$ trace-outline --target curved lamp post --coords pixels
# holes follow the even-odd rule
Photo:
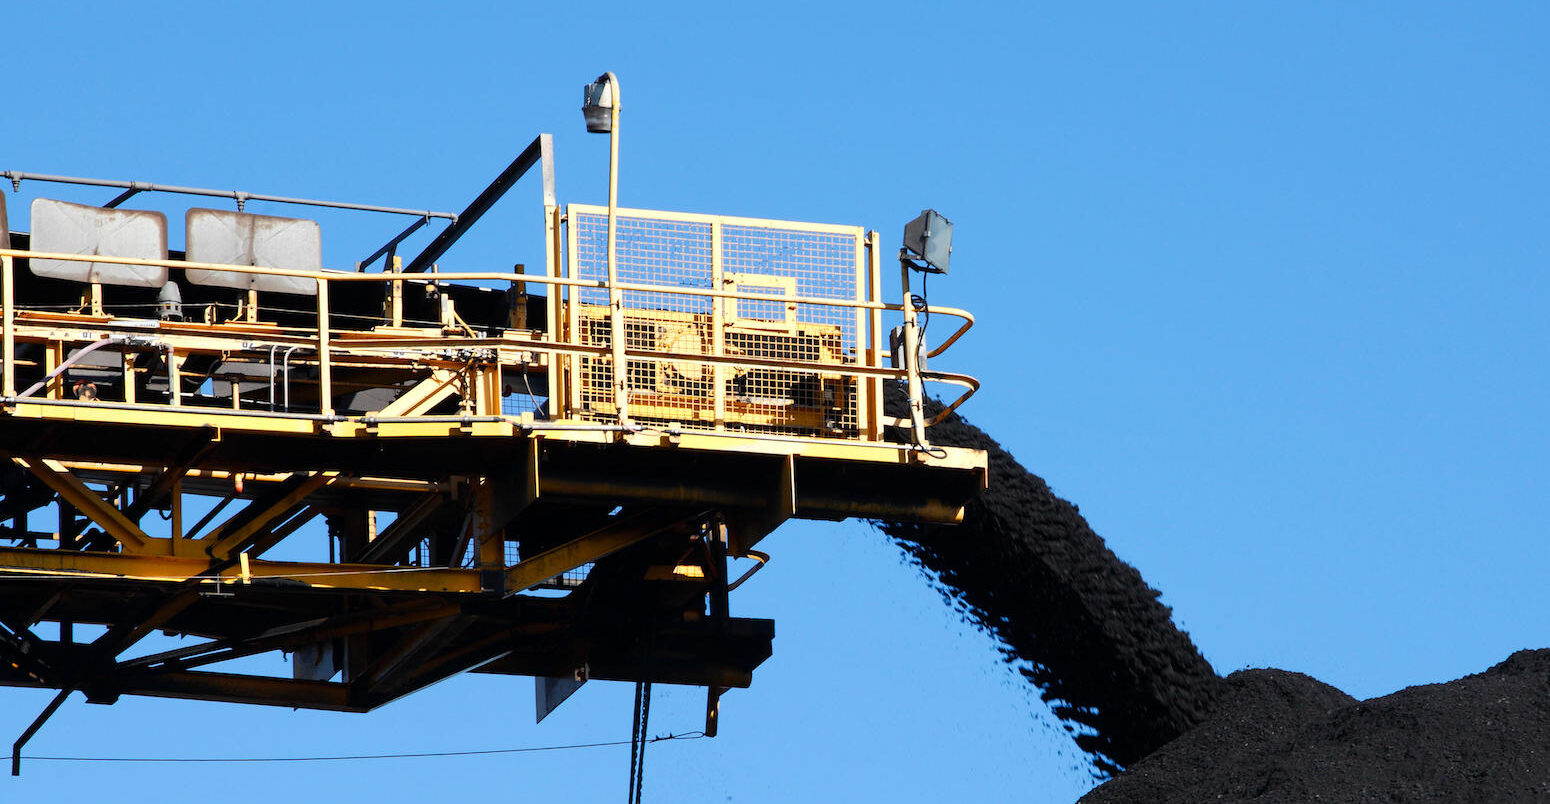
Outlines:
[[[628,398],[625,332],[622,293],[617,287],[618,280],[616,258],[618,137],[621,102],[618,78],[611,72],[606,72],[585,87],[583,111],[588,133],[608,133],[610,140],[607,240],[607,280],[609,287],[610,327],[612,351],[615,406],[620,424],[628,424]]]

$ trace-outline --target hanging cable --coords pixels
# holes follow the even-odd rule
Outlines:
[[[911,294],[909,299],[912,309],[921,315],[914,353],[916,367],[921,370],[925,368],[926,335],[930,319],[930,307],[928,301],[928,280],[931,272],[923,270],[921,274],[921,294]],[[939,459],[945,459],[948,453],[942,447],[925,446],[916,443],[913,449]]]
[[[627,790],[627,804],[634,804],[635,800],[636,778],[636,771],[640,751],[642,747],[640,723],[640,714],[644,689],[644,681],[637,681],[632,712],[632,728],[630,744],[631,750],[629,784]]]
[[[632,727],[632,742],[629,796],[627,800],[629,804],[640,804],[642,795],[646,744],[652,741],[647,739],[651,696],[651,683],[650,678],[654,648],[655,625],[647,632],[644,646],[643,679],[637,682],[636,690],[634,720]]]
[[[917,362],[919,361],[920,349],[924,347],[926,331],[929,325],[930,309],[928,302],[928,279],[931,272],[923,271],[921,275],[921,294],[911,294],[911,304],[916,312],[922,313],[922,318],[917,346]]]
[[[347,755],[287,757],[108,757],[70,756],[24,756],[27,761],[138,763],[284,763],[352,761],[454,757],[528,753],[623,746],[627,741],[617,741],[483,750]],[[641,741],[647,743],[677,740],[692,740],[705,738],[704,732],[691,731],[657,736]]]
[[[527,373],[524,369],[521,373],[525,391],[533,407],[535,417],[537,417],[540,406],[529,382]]]
[[[637,681],[635,722],[632,737],[631,766],[629,796],[627,800],[630,804],[641,804],[642,798],[646,745],[654,740],[646,738],[648,732],[651,695],[651,681]]]

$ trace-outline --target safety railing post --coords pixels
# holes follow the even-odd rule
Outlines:
[[[907,263],[901,259],[901,285],[903,293],[903,309],[904,319],[903,346],[913,440],[918,447],[928,447],[923,412],[923,390],[919,364],[919,334],[911,290],[910,269]]]
[[[326,416],[334,414],[331,390],[331,365],[329,347],[331,338],[329,320],[329,285],[327,279],[319,278],[317,282],[318,291],[317,296],[318,323],[317,330],[318,382],[320,413]]]
[[[566,383],[567,393],[563,405],[555,406],[551,401],[551,418],[571,418],[582,407],[586,399],[583,388],[583,374],[587,375],[587,382],[594,382],[592,375],[598,372],[599,358],[595,356],[584,360],[575,354],[566,357],[568,379]],[[580,320],[581,295],[573,285],[566,292],[566,344],[579,344],[584,340]],[[573,217],[565,224],[567,280],[574,283],[580,278],[580,267],[578,263],[578,225]],[[588,339],[593,337],[589,332]]]
[[[178,407],[182,406],[181,395],[181,389],[182,381],[180,363],[180,359],[175,348],[169,345],[165,349],[171,407]]]
[[[845,348],[834,358],[750,354],[726,342],[735,310],[726,307],[744,300],[768,304],[770,295],[728,286],[693,286],[622,281],[616,266],[615,281],[583,277],[577,259],[577,227],[557,208],[552,212],[553,268],[543,275],[522,275],[522,281],[547,285],[553,298],[547,340],[530,341],[503,336],[489,339],[503,365],[511,355],[541,354],[548,360],[551,383],[549,418],[560,419],[590,413],[606,415],[608,394],[602,389],[610,375],[628,380],[626,316],[621,305],[612,310],[610,325],[582,327],[580,293],[603,294],[622,301],[632,294],[669,294],[707,299],[711,307],[698,326],[709,325],[708,345],[644,356],[643,360],[674,360],[706,366],[700,385],[715,385],[702,391],[701,411],[719,416],[722,431],[738,419],[729,378],[736,372],[791,371],[855,379],[857,439],[877,442],[884,427],[906,424],[885,414],[881,390],[885,380],[905,381],[909,389],[911,441],[924,446],[927,429],[952,413],[979,389],[978,381],[965,375],[925,370],[923,360],[943,353],[975,324],[971,313],[951,307],[933,307],[930,313],[962,319],[962,325],[927,352],[919,327],[920,309],[914,305],[909,268],[901,264],[902,303],[883,302],[880,274],[880,248],[876,234],[866,234],[859,253],[861,286],[855,297],[785,296],[787,305],[818,305],[855,311],[858,330],[853,352]],[[299,342],[290,339],[275,348],[305,349],[305,339],[313,339],[318,359],[319,412],[326,417],[337,416],[332,397],[332,350],[330,289],[335,282],[363,281],[396,285],[406,281],[395,274],[387,277],[94,255],[94,262],[299,277],[317,282],[317,329]],[[40,362],[46,376],[63,364],[72,337],[61,339],[41,323],[36,331],[20,331],[15,289],[16,256],[56,260],[81,260],[83,255],[0,251],[0,384],[13,399],[17,394],[16,340],[19,331],[31,341],[43,341],[46,350]],[[882,315],[901,312],[904,359],[898,368],[885,367],[882,356]],[[959,385],[968,390],[932,417],[924,416],[923,381]],[[505,272],[460,272],[440,275],[440,281],[510,281],[517,275]],[[732,256],[723,252],[725,233],[718,220],[713,237],[715,263],[730,262]],[[438,336],[400,333],[394,344],[421,348]],[[60,377],[52,377],[37,388],[55,400],[67,395]],[[181,344],[168,357],[177,362],[207,347]],[[486,401],[493,414],[501,386],[492,372]],[[130,366],[125,378],[125,388],[134,388],[139,370]],[[187,406],[178,377],[173,405]],[[239,391],[232,391],[231,406],[235,411],[244,405]],[[603,344],[605,326],[619,336]],[[718,265],[715,269],[724,278],[731,275]],[[613,372],[605,367],[612,356]],[[621,381],[615,390],[628,390]]]
[[[867,407],[867,426],[862,429],[863,438],[872,441],[882,441],[882,419],[885,414],[883,399],[883,385],[880,379],[873,377],[860,380],[869,391],[865,396]],[[865,301],[875,303],[882,301],[881,282],[881,246],[879,233],[872,231],[868,237],[868,278]],[[881,332],[882,328],[882,310],[873,306],[868,312],[867,342],[866,347],[869,358],[865,364],[873,368],[882,368]]]
[[[3,289],[0,294],[3,294],[3,335],[3,394],[7,397],[14,397],[16,393],[15,376],[15,336],[13,260],[10,256],[0,257],[0,265],[3,269]]]
[[[403,327],[403,280],[396,278],[391,281],[390,288],[390,314],[391,326],[398,328]],[[396,255],[391,260],[391,272],[396,275],[401,274],[402,270],[402,258]]]
[[[726,374],[722,359],[725,355],[725,306],[728,300],[712,297],[711,302],[711,349],[714,359],[711,369],[713,388],[713,427],[717,430],[726,430]],[[723,289],[722,224],[718,221],[711,223],[711,288],[718,290]],[[738,303],[732,299],[732,305]]]
[[[854,392],[848,395],[854,402],[845,402],[849,414],[849,405],[854,404],[854,421],[858,436],[863,439],[869,439],[872,415],[870,401],[870,382],[858,375],[847,379],[847,383],[855,382]],[[870,255],[872,251],[869,235],[858,236],[855,241],[855,275],[853,300],[861,304],[869,299],[871,270]],[[854,323],[854,339],[850,346],[857,366],[870,366],[870,342],[868,336],[868,310],[859,304],[852,311]]]
[[[560,262],[561,242],[560,211],[550,198],[546,203],[544,215],[545,229],[545,275],[549,278],[559,278],[562,273]],[[558,353],[549,351],[547,370],[549,395],[547,407],[550,418],[562,418],[566,408],[562,361]],[[549,284],[547,288],[546,304],[545,337],[551,343],[560,343],[564,329],[561,319],[562,313],[562,285]]]

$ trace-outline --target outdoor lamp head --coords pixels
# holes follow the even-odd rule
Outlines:
[[[904,230],[903,249],[906,254],[919,261],[912,265],[918,270],[935,273],[946,274],[949,268],[953,223],[934,210],[926,209],[917,218],[906,224]]]
[[[583,111],[588,133],[612,133],[612,114],[614,103],[614,89],[606,74],[585,86]]]

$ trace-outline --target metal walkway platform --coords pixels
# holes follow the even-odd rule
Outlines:
[[[965,312],[881,300],[879,237],[860,228],[621,209],[617,275],[601,274],[598,208],[556,204],[545,136],[531,146],[544,166],[545,271],[410,272],[390,253],[385,272],[323,270],[315,260],[316,224],[237,212],[190,210],[187,252],[166,251],[165,219],[154,213],[34,202],[35,229],[0,241],[0,585],[0,684],[55,688],[107,703],[126,693],[362,712],[461,671],[703,685],[712,691],[747,686],[772,647],[773,623],[730,616],[731,559],[768,560],[755,546],[788,518],[954,521],[987,481],[984,453],[932,447],[919,437],[929,423],[883,415],[882,383],[940,381],[975,389],[972,377],[922,370],[914,354],[899,369],[885,366],[883,316],[959,315],[965,323],[931,354],[943,352],[973,321]],[[273,651],[290,655],[289,676],[219,672],[220,663]]]

